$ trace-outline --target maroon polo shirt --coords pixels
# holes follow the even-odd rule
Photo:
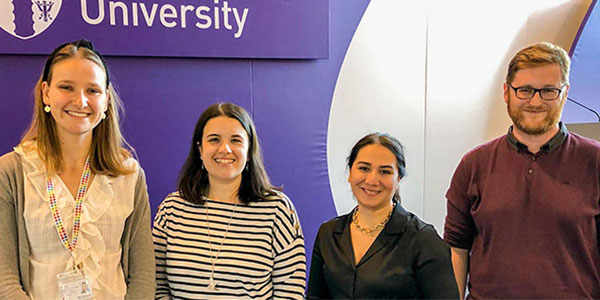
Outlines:
[[[544,298],[553,299],[600,298],[600,143],[569,132],[561,122],[559,132],[536,154],[530,153],[525,145],[518,142],[512,133],[512,126],[508,134],[473,149],[464,156],[456,170],[446,196],[448,201],[444,238],[451,246],[470,250],[469,283],[469,298]]]

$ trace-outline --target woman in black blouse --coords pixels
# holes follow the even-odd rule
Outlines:
[[[386,134],[374,133],[364,137],[354,146],[348,159],[349,174],[348,181],[358,205],[351,213],[333,219],[325,223],[320,227],[314,246],[307,295],[307,299],[326,299],[330,298],[361,299],[434,298],[439,299],[458,298],[459,296],[451,264],[449,247],[441,240],[433,227],[401,207],[398,189],[399,182],[405,174],[405,164],[403,148],[398,140]]]

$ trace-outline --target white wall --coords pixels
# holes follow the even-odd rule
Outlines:
[[[374,131],[387,132],[399,138],[407,147],[408,176],[400,184],[404,206],[421,215],[423,211],[423,199],[425,116],[425,97],[426,21],[425,9],[407,10],[402,1],[390,1],[376,2],[370,4],[353,39],[340,72],[332,103],[328,136],[328,157],[330,181],[338,213],[342,214],[351,210],[355,204],[347,180],[346,158],[355,142],[363,136]]]
[[[569,49],[591,0],[551,0],[423,1],[371,0],[352,41],[340,72],[331,108],[328,138],[328,161],[331,186],[338,213],[347,213],[355,204],[347,182],[345,159],[352,145],[366,133],[377,131],[387,132],[399,138],[406,148],[407,176],[400,186],[403,205],[436,227],[441,235],[446,211],[445,193],[455,168],[464,153],[479,144],[505,133],[510,123],[502,97],[502,86],[508,62],[516,51],[535,42],[545,40]]]

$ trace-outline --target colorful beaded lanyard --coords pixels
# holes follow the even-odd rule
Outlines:
[[[90,172],[89,156],[85,164],[76,199],[75,200],[75,206],[73,224],[72,243],[69,242],[69,238],[64,229],[61,216],[58,208],[52,181],[49,175],[47,175],[47,183],[46,183],[50,209],[54,220],[56,229],[63,244],[68,250],[73,251],[76,246],[80,229],[80,222],[82,211],[82,205],[83,199],[87,190]]]

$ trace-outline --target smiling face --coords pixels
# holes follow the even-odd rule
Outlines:
[[[248,135],[239,121],[233,118],[229,118],[224,116],[219,116],[209,120],[204,127],[200,149],[201,158],[209,176],[209,184],[222,183],[230,183],[233,181],[241,182],[241,176],[247,161],[249,142]]]
[[[375,210],[391,205],[392,198],[397,189],[401,178],[398,171],[396,157],[390,150],[383,146],[378,144],[371,144],[365,146],[359,150],[356,158],[351,167],[348,179],[354,196],[357,200],[360,207],[368,209]]]
[[[56,63],[52,67],[52,77],[50,82],[42,82],[43,103],[51,108],[51,114],[57,125],[57,132],[59,137],[64,137],[68,135],[91,137],[92,131],[102,119],[102,115],[106,110],[109,99],[106,84],[106,75],[102,67],[89,60],[81,58],[69,58]]]
[[[533,98],[526,100],[522,100],[517,98],[513,89],[504,84],[504,97],[509,115],[513,122],[515,129],[524,134],[538,136],[550,131],[558,130],[557,124],[559,122],[569,87],[567,84],[557,99],[548,101],[540,98],[540,94],[536,93]],[[561,88],[563,84],[561,78],[562,74],[559,65],[555,64],[551,64],[539,67],[522,69],[516,72],[513,81],[511,85],[515,87],[530,87],[539,89],[544,88]]]

